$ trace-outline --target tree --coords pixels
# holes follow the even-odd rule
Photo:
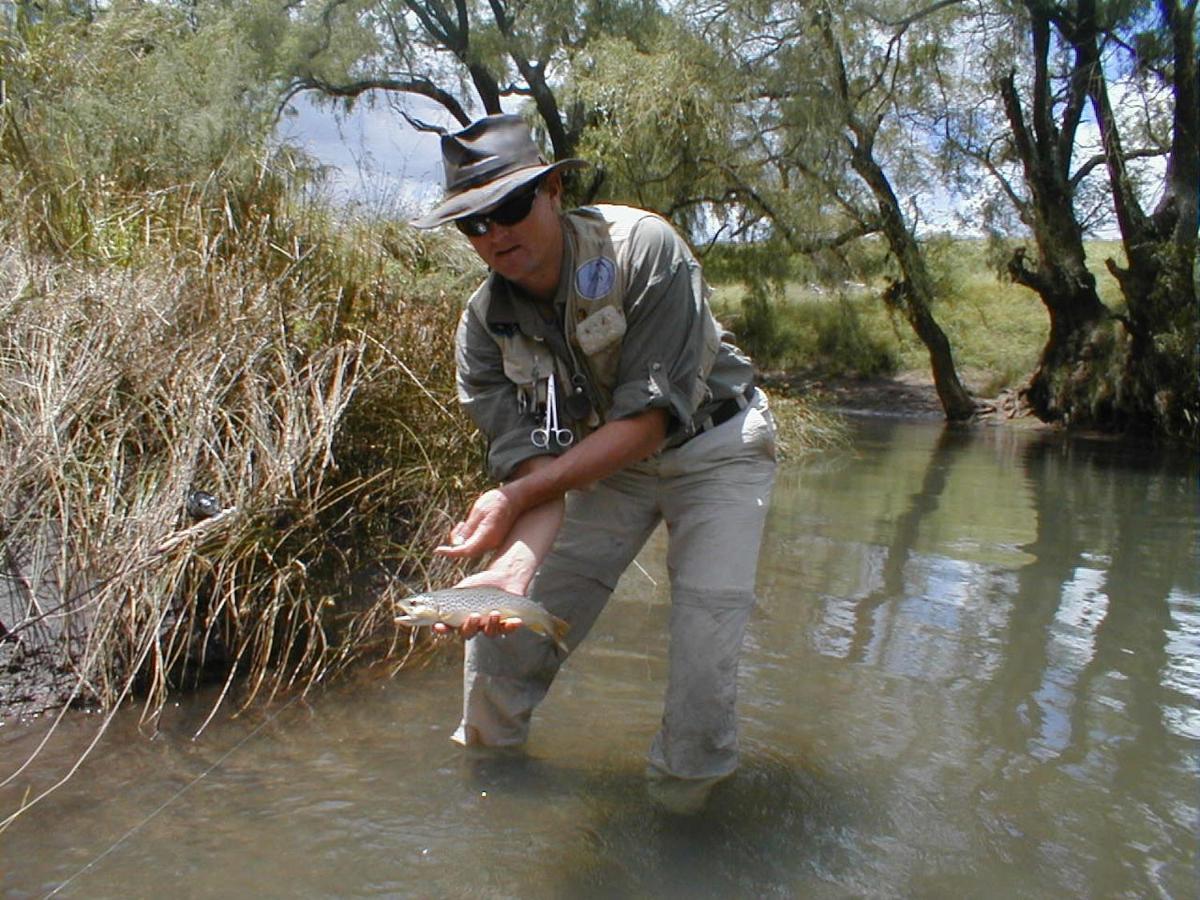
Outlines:
[[[116,3],[103,7],[73,2],[17,3],[6,26],[0,27],[0,201],[22,206],[28,230],[40,247],[57,251],[102,249],[113,242],[128,243],[128,197],[152,191],[155,209],[191,191],[226,193],[218,202],[230,203],[229,192],[261,183],[272,130],[276,91],[258,53],[251,48],[238,20],[220,5]],[[195,27],[195,16],[203,13],[207,27]]]
[[[823,0],[698,0],[667,13],[651,0],[593,0],[578,7],[560,0],[329,0],[294,5],[266,31],[291,97],[303,90],[348,102],[382,91],[390,98],[421,95],[465,125],[478,111],[497,112],[506,98],[524,98],[555,157],[585,153],[600,162],[583,199],[608,193],[660,210],[696,233],[716,221],[722,234],[775,243],[795,253],[837,248],[871,233],[884,237],[897,272],[884,296],[927,347],[935,383],[948,418],[967,418],[976,407],[958,377],[949,343],[933,315],[938,291],[924,264],[920,211],[952,168],[989,171],[1032,238],[1033,248],[1018,246],[1005,261],[1007,276],[1037,292],[1050,317],[1050,336],[1023,395],[1041,418],[1116,428],[1143,427],[1194,434],[1200,426],[1193,361],[1197,341],[1195,267],[1199,181],[1195,0],[930,0],[923,6],[877,2],[838,6]],[[1109,263],[1125,299],[1123,308],[1106,308],[1087,263],[1085,240],[1102,218],[1117,221],[1126,258]],[[1157,154],[1167,163],[1153,184],[1138,175],[1135,163]],[[414,128],[437,129],[402,107]],[[1093,153],[1085,137],[1099,134]]]
[[[1087,40],[1088,52],[1096,61],[1089,70],[1089,97],[1101,132],[1104,155],[1127,263],[1124,268],[1111,259],[1107,263],[1119,282],[1128,307],[1127,328],[1131,337],[1130,352],[1122,379],[1130,400],[1117,415],[1127,425],[1150,424],[1168,432],[1200,434],[1200,390],[1196,367],[1199,336],[1196,281],[1197,235],[1200,225],[1200,68],[1197,61],[1196,0],[1158,0],[1156,5],[1163,28],[1143,30],[1136,19],[1132,25],[1133,46],[1144,50],[1134,58],[1138,68],[1151,82],[1168,85],[1173,99],[1170,127],[1170,143],[1158,202],[1149,213],[1126,166],[1129,153],[1123,148],[1122,125],[1110,98],[1104,67],[1099,64],[1101,36],[1085,30],[1082,37],[1066,24],[1059,26],[1075,46]],[[1103,34],[1103,42],[1124,49],[1117,23]],[[1079,19],[1085,22],[1097,13],[1090,0],[1079,3]],[[1156,46],[1163,37],[1169,44]]]
[[[922,101],[920,71],[937,54],[951,52],[942,32],[950,24],[941,2],[895,22],[861,4],[850,8],[819,2],[735,3],[693,10],[698,29],[725,48],[722,64],[744,74],[740,95],[733,98],[741,121],[735,128],[742,150],[733,156],[755,160],[755,166],[726,167],[736,201],[754,210],[793,251],[809,252],[877,233],[884,237],[898,271],[883,299],[903,316],[928,351],[935,385],[947,419],[955,421],[971,418],[977,407],[957,374],[950,343],[932,313],[937,293],[917,234],[919,205],[902,201],[896,179],[908,186],[913,197],[930,191],[930,164],[923,156],[923,140],[909,131],[906,110]]]
[[[295,24],[288,57],[280,59],[288,80],[287,98],[306,91],[349,101],[380,90],[390,97],[417,95],[441,107],[454,120],[464,126],[480,113],[500,113],[504,98],[525,98],[531,107],[556,159],[573,155],[592,112],[577,103],[564,106],[554,85],[570,67],[572,58],[602,36],[616,36],[638,46],[651,39],[662,16],[654,0],[593,0],[580,4],[559,0],[486,0],[373,0],[363,3],[325,0],[292,5],[288,14]],[[398,103],[397,110],[417,129],[438,131],[439,127],[416,118]]]
[[[902,279],[894,280],[885,294],[885,299],[891,306],[900,310],[928,351],[936,389],[947,418],[952,421],[966,420],[975,413],[975,404],[958,377],[948,339],[930,311],[935,298],[934,286],[914,231],[905,220],[900,202],[886,173],[876,157],[875,146],[885,117],[882,110],[895,103],[896,76],[912,64],[902,59],[901,46],[913,21],[906,21],[894,26],[884,58],[873,66],[874,71],[858,91],[852,90],[842,46],[833,30],[831,10],[827,7],[816,19],[829,66],[834,72],[835,109],[843,124],[845,142],[849,150],[851,167],[869,188],[877,206],[881,229],[902,272]],[[890,61],[894,48],[895,62]]]
[[[1088,0],[1026,0],[1010,8],[998,3],[979,7],[980,34],[990,33],[983,19],[998,16],[1019,30],[1017,40],[1006,37],[990,46],[995,113],[988,113],[986,99],[946,111],[947,144],[984,165],[1033,237],[1035,252],[1016,246],[1004,266],[1010,278],[1036,292],[1048,311],[1051,328],[1039,364],[1021,393],[1039,418],[1110,429],[1142,429],[1195,435],[1200,424],[1196,376],[1197,317],[1194,273],[1200,185],[1200,107],[1197,100],[1195,0],[1110,4]],[[1106,261],[1120,285],[1126,309],[1110,309],[1102,303],[1085,258],[1085,237],[1099,222],[1116,222],[1126,262]],[[1166,160],[1158,175],[1153,168],[1134,169],[1139,160]],[[1098,136],[1094,147],[1084,137],[1094,129]],[[1096,197],[1104,199],[1103,216],[1097,216]],[[1114,88],[1126,102],[1112,102]],[[1145,204],[1157,195],[1153,212]]]
[[[1037,369],[1022,394],[1042,419],[1058,419],[1064,414],[1054,386],[1059,370],[1077,358],[1108,313],[1097,294],[1096,279],[1087,266],[1083,232],[1074,198],[1087,169],[1074,170],[1076,142],[1087,99],[1086,63],[1079,58],[1073,76],[1067,78],[1061,92],[1056,92],[1051,71],[1052,28],[1047,8],[1034,5],[1028,8],[1032,69],[1028,109],[1018,86],[1015,65],[998,76],[996,83],[1007,123],[1009,152],[1020,161],[1026,195],[1013,194],[1022,219],[1031,229],[1037,248],[1037,262],[1031,267],[1023,247],[1016,248],[1006,266],[1011,279],[1037,292],[1050,315],[1050,334]]]

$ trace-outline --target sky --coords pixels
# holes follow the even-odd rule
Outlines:
[[[283,118],[277,130],[278,137],[304,149],[311,157],[329,168],[327,190],[336,203],[402,215],[416,215],[441,198],[443,181],[438,135],[418,132],[382,100],[358,102],[350,113],[314,104],[303,94],[292,100],[290,113]],[[441,108],[418,97],[405,98],[409,113],[423,120],[451,127],[458,127]]]
[[[349,112],[315,104],[304,94],[293,99],[290,113],[283,118],[277,131],[280,137],[306,150],[311,157],[329,168],[326,190],[336,204],[396,218],[412,218],[436,204],[442,196],[443,180],[438,135],[417,131],[381,97],[361,101]],[[978,228],[955,214],[963,210],[942,189],[922,198],[921,232],[947,231],[963,234],[978,233]],[[412,116],[456,131],[459,126],[442,107],[416,95],[406,95],[401,101]],[[1118,237],[1114,224],[1110,223],[1098,229],[1098,237]],[[1081,127],[1081,144],[1085,146],[1089,130],[1094,131],[1092,123],[1085,121]],[[1162,167],[1162,160],[1151,160],[1148,168]],[[1151,183],[1161,180],[1161,173],[1152,172]]]

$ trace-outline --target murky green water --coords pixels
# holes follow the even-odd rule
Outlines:
[[[343,686],[263,715],[215,725],[192,741],[202,711],[180,708],[157,739],[137,735],[135,718],[121,720],[78,777],[0,836],[0,878],[4,896],[139,897],[1056,897],[1195,897],[1200,881],[1197,829],[1200,818],[1200,587],[1196,465],[1119,443],[1041,438],[998,428],[957,434],[934,424],[863,420],[854,449],[784,469],[764,547],[760,609],[753,621],[742,674],[743,768],[694,820],[659,814],[643,793],[642,758],[660,715],[666,592],[660,538],[641,557],[648,574],[631,571],[590,639],[567,666],[538,717],[529,759],[471,760],[448,742],[459,697],[457,669],[451,664],[385,681]],[[41,763],[63,763],[84,744],[92,721],[82,718],[61,732]],[[32,746],[35,731],[0,731],[0,764],[7,775]],[[38,777],[26,774],[0,793],[6,808]]]

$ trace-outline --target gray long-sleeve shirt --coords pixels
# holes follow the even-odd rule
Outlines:
[[[704,319],[709,313],[698,266],[680,235],[661,217],[625,208],[599,207],[564,215],[564,254],[560,282],[554,301],[557,322],[547,322],[520,288],[492,272],[471,302],[487,297],[486,323],[468,309],[461,318],[456,340],[459,400],[490,441],[487,467],[496,480],[505,480],[521,462],[534,456],[562,452],[562,448],[539,449],[532,444],[529,432],[541,422],[530,410],[520,408],[517,386],[506,376],[497,335],[512,334],[514,329],[549,346],[560,359],[570,355],[562,325],[564,307],[572,282],[589,261],[574,259],[572,233],[577,217],[635,217],[635,223],[614,240],[617,265],[622,267],[624,291],[621,301],[626,323],[614,384],[608,386],[612,400],[603,417],[609,421],[631,416],[652,408],[665,408],[670,415],[669,442],[685,441],[722,401],[744,394],[753,381],[752,364],[736,347],[723,339],[708,377],[706,395],[696,402],[694,389],[703,361]]]

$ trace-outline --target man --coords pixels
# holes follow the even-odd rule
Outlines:
[[[488,465],[499,486],[480,495],[439,552],[463,559],[495,551],[486,569],[464,580],[529,595],[571,625],[565,642],[572,651],[587,634],[621,576],[660,521],[668,525],[672,600],[665,713],[648,755],[651,786],[670,806],[696,808],[711,786],[737,768],[735,703],[738,654],[753,600],[757,556],[775,468],[774,428],[764,395],[754,388],[751,362],[723,338],[710,310],[700,266],[670,224],[650,212],[613,205],[562,212],[562,170],[587,165],[578,159],[546,163],[520,116],[497,114],[442,138],[447,196],[437,208],[412,224],[427,229],[453,221],[492,271],[468,303],[456,336],[459,400],[490,440]],[[464,712],[454,739],[466,745],[519,748],[527,739],[530,717],[563,661],[555,644],[495,615],[461,627],[468,640],[464,669]]]

